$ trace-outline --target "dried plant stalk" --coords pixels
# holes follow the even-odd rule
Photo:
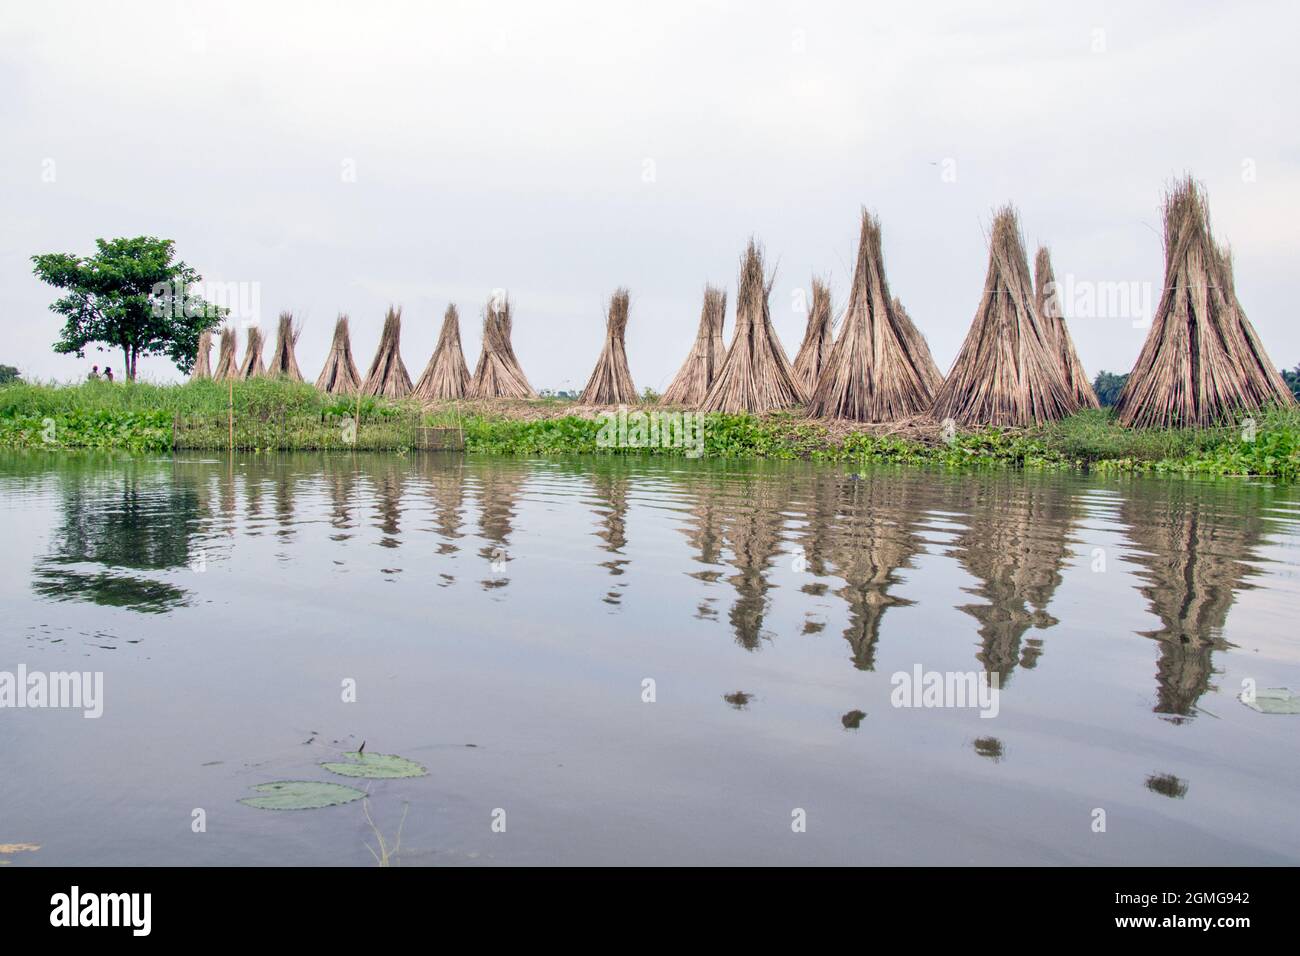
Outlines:
[[[722,335],[726,309],[726,292],[706,285],[700,321],[695,341],[686,359],[662,397],[662,404],[697,407],[705,398],[725,358],[726,350]]]
[[[1240,410],[1255,410],[1271,404],[1295,405],[1294,398],[1266,353],[1235,294],[1231,257],[1213,242],[1207,206],[1201,187],[1189,178],[1175,185],[1165,202],[1165,286],[1146,341],[1116,406],[1120,423],[1141,428],[1203,426],[1231,420]]]
[[[1065,322],[1057,284],[1048,249],[1040,245],[1036,254],[1034,271],[1035,285],[1035,305],[1042,328],[1051,350],[1060,365],[1067,390],[1079,408],[1100,408],[1100,403],[1085,372]]]
[[[315,384],[316,388],[331,394],[355,394],[361,386],[361,379],[353,358],[350,342],[349,321],[346,315],[340,314],[336,321],[331,347],[324,366]]]
[[[482,351],[474,375],[470,396],[478,398],[536,398],[537,394],[529,383],[514,352],[511,341],[512,327],[511,305],[508,298],[494,296],[489,301],[484,312]]]
[[[378,348],[361,388],[362,394],[388,398],[403,398],[409,396],[414,388],[400,355],[401,310],[391,305],[387,312]]]
[[[619,288],[613,294],[610,301],[604,344],[592,373],[582,393],[582,401],[589,405],[611,405],[632,403],[638,399],[626,357],[625,336],[629,312],[629,294],[627,288]]]
[[[207,380],[213,378],[210,359],[212,343],[212,331],[203,331],[199,337],[194,364],[189,379],[191,381]]]
[[[735,329],[732,342],[722,366],[701,407],[705,412],[716,412],[760,414],[805,403],[808,396],[799,383],[772,325],[768,301],[772,282],[766,276],[762,252],[752,239],[743,258],[740,276]]]
[[[795,374],[806,393],[810,394],[814,391],[833,345],[833,321],[829,285],[815,276],[812,281],[812,302],[809,311],[805,335],[793,364]]]
[[[463,352],[460,335],[458,310],[454,304],[449,304],[446,310],[438,341],[435,350],[414,389],[414,396],[424,402],[467,397],[471,380]]]
[[[890,295],[885,273],[879,220],[863,209],[858,255],[851,292],[841,329],[817,383],[809,408],[811,415],[872,422],[889,422],[922,414],[932,405],[933,395],[923,362],[914,352],[913,343]]]
[[[1066,389],[1061,367],[1044,336],[1034,307],[1034,293],[1015,211],[1007,206],[995,216],[990,243],[990,262],[980,303],[963,346],[936,398],[933,411],[935,418],[970,425],[1022,426],[1062,418],[1079,408]]]
[[[240,364],[237,378],[246,380],[266,375],[262,354],[263,348],[263,338],[259,327],[255,325],[249,329],[244,358]]]
[[[234,326],[226,325],[221,331],[217,366],[213,373],[213,378],[217,380],[235,379],[239,378],[238,364],[236,359],[237,345],[237,332]]]

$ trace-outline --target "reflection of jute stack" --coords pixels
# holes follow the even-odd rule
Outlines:
[[[767,593],[770,589],[769,570],[774,560],[782,553],[784,537],[784,517],[790,489],[787,482],[760,477],[753,480],[742,480],[724,489],[716,504],[722,508],[721,521],[723,539],[731,554],[731,561],[736,573],[728,579],[738,594],[729,615],[738,643],[749,650],[757,649],[763,636],[763,623],[767,608]]]
[[[888,608],[913,605],[913,601],[889,593],[899,582],[898,571],[909,566],[924,546],[915,523],[919,510],[912,493],[914,483],[905,477],[894,475],[875,475],[868,481],[842,480],[836,502],[837,513],[833,522],[828,550],[835,574],[846,582],[836,593],[848,604],[849,624],[843,635],[851,647],[854,666],[862,670],[873,670],[882,619]]]
[[[1061,418],[1078,409],[1066,389],[1061,367],[1045,338],[1037,318],[1028,264],[1014,209],[1008,207],[999,212],[993,223],[988,271],[980,303],[966,339],[946,379],[937,394],[933,410],[934,418],[969,425],[1023,426]]]
[[[1149,494],[1126,496],[1120,512],[1128,527],[1128,536],[1138,549],[1124,559],[1139,566],[1138,576],[1147,583],[1138,589],[1163,626],[1141,634],[1160,642],[1156,713],[1169,715],[1176,720],[1191,716],[1200,697],[1211,687],[1213,651],[1230,647],[1222,632],[1236,591],[1252,588],[1248,579],[1256,573],[1252,565],[1263,536],[1257,516],[1231,491],[1173,482]]]
[[[1116,406],[1121,424],[1140,427],[1201,426],[1231,419],[1241,409],[1256,409],[1269,404],[1295,405],[1293,397],[1267,354],[1235,295],[1230,256],[1213,241],[1205,197],[1199,186],[1189,178],[1176,185],[1165,201],[1165,278],[1162,296],[1145,343]]]
[[[968,506],[967,529],[959,533],[951,553],[981,583],[965,590],[989,602],[960,607],[980,623],[981,651],[977,656],[988,673],[997,673],[1005,686],[1016,666],[1032,667],[1041,652],[1041,642],[1032,641],[1022,650],[1022,638],[1029,628],[1047,629],[1058,621],[1046,611],[1061,581],[1061,571],[1067,561],[1072,521],[1072,499],[1066,487],[1010,474],[1001,476],[970,476],[966,487],[976,495]]]
[[[918,356],[894,305],[885,274],[879,221],[864,210],[853,284],[841,328],[808,405],[810,415],[873,422],[891,422],[927,412],[934,399],[922,358]]]
[[[707,285],[696,339],[688,356],[662,398],[662,404],[695,407],[703,402],[726,356],[726,350],[722,336],[726,307],[726,293]]]

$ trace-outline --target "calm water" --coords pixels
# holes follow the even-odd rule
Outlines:
[[[359,803],[294,813],[255,810],[236,802],[264,781],[335,779],[316,765],[358,745],[419,760],[429,777],[370,783],[369,814],[391,845],[404,815],[400,864],[605,863],[1300,863],[1300,717],[1263,716],[1238,701],[1243,679],[1300,690],[1300,489],[1282,486],[1009,474],[956,475],[886,470],[854,478],[838,467],[609,460],[525,461],[457,457],[309,456],[145,459],[0,457],[0,502],[4,523],[0,671],[102,671],[105,712],[93,721],[72,710],[0,710],[0,843],[40,843],[12,864],[374,864],[375,834]],[[892,674],[922,669],[999,675],[998,716],[967,707],[894,708]],[[194,809],[206,812],[206,832],[191,831]]]

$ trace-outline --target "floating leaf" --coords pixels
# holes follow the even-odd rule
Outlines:
[[[427,775],[427,769],[419,764],[397,755],[373,753],[348,753],[343,756],[351,757],[353,762],[327,762],[320,765],[327,770],[345,776],[377,779],[417,777]]]
[[[255,786],[253,790],[266,795],[257,797],[243,798],[239,802],[255,808],[273,810],[294,810],[311,809],[344,804],[363,798],[364,792],[349,786],[333,783],[309,781],[279,781]]]
[[[1240,699],[1249,707],[1261,713],[1269,714],[1295,715],[1300,713],[1300,695],[1295,694],[1286,688],[1269,688],[1256,691],[1253,700],[1246,700],[1244,694]]]

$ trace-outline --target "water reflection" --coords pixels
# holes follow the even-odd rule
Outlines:
[[[158,571],[189,566],[195,555],[193,548],[203,520],[211,514],[194,483],[143,464],[132,463],[107,478],[93,471],[76,470],[59,484],[60,520],[51,533],[48,552],[39,558],[33,571],[32,589],[41,597],[57,600],[76,600],[148,613],[161,613],[185,603],[187,590],[152,576],[132,571]]]
[[[1163,626],[1141,634],[1159,643],[1157,711],[1175,723],[1193,715],[1198,699],[1212,686],[1213,653],[1232,646],[1224,638],[1225,623],[1236,593],[1254,586],[1247,580],[1257,572],[1248,562],[1255,560],[1263,537],[1257,501],[1244,510],[1241,506],[1243,496],[1253,496],[1249,489],[1230,495],[1221,487],[1198,483],[1169,484],[1165,496],[1126,496],[1121,508],[1130,539],[1138,548],[1125,559],[1140,566],[1136,576],[1148,583],[1138,588]]]
[[[981,648],[977,656],[987,673],[999,675],[1002,688],[1007,686],[1016,667],[1033,668],[1044,648],[1040,639],[1022,640],[1030,628],[1045,630],[1059,623],[1047,610],[1059,585],[1070,546],[1072,496],[1061,486],[1011,472],[993,476],[971,475],[967,488],[970,498],[963,504],[967,527],[959,535],[951,554],[980,584],[965,590],[988,603],[962,605],[960,609],[977,620]]]
[[[384,548],[375,565],[422,597],[430,586],[453,587],[464,573],[497,600],[511,600],[511,563],[526,556],[533,586],[583,621],[595,599],[621,612],[643,588],[666,629],[683,602],[686,618],[724,629],[744,650],[759,651],[768,642],[842,635],[853,668],[875,671],[882,644],[895,640],[893,609],[912,607],[939,593],[965,593],[954,606],[970,618],[969,647],[974,661],[1008,688],[1017,670],[1033,670],[1044,653],[1043,634],[1059,624],[1056,604],[1066,568],[1089,560],[1080,529],[1101,524],[1126,545],[1116,586],[1136,589],[1161,626],[1133,634],[1156,642],[1155,713],[1178,723],[1196,714],[1197,701],[1212,688],[1215,652],[1231,648],[1224,631],[1236,594],[1251,587],[1270,536],[1295,534],[1294,512],[1271,507],[1273,489],[1189,482],[1100,483],[1100,479],[1006,473],[957,475],[885,470],[858,476],[813,466],[655,463],[620,458],[556,463],[437,454],[402,458],[387,456],[266,457],[205,462],[82,462],[69,458],[57,467],[57,519],[32,574],[32,590],[42,598],[161,614],[187,603],[191,593],[166,575],[224,549],[230,553],[269,531],[277,560],[289,563],[325,548],[337,565],[361,549]],[[994,760],[1001,756],[990,737],[975,749]],[[862,716],[854,710],[842,719],[855,728]]]

